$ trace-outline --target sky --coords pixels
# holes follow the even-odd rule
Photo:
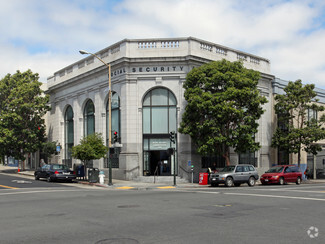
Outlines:
[[[57,71],[83,58],[78,51],[82,49],[91,52],[97,52],[123,39],[148,38],[194,37],[269,59],[271,63],[271,73],[276,77],[286,80],[294,81],[300,78],[304,84],[314,84],[319,88],[325,89],[325,0],[164,0],[9,0],[0,0],[0,80],[9,73],[14,74],[17,70],[24,71],[29,69],[40,75],[40,81],[44,82]]]

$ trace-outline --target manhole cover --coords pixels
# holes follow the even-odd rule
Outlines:
[[[105,239],[97,241],[95,244],[139,244],[139,241],[138,241],[134,239],[128,238],[108,238],[110,239]]]

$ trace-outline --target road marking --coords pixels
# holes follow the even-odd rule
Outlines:
[[[224,193],[222,194],[229,195],[234,195],[251,196],[262,197],[277,198],[294,199],[306,200],[321,201],[325,201],[325,199],[317,198],[298,197],[288,196],[271,195],[256,194],[240,193]]]
[[[163,187],[156,187],[159,189],[173,189],[177,187],[172,186],[165,186]]]
[[[12,180],[12,182],[15,182],[19,184],[27,184],[25,183],[30,184],[33,183],[31,181],[19,180]]]
[[[268,189],[263,187],[263,189],[255,189],[258,190],[268,190],[272,191],[283,190],[287,190],[302,189],[318,188],[321,186],[319,185],[315,185],[311,186],[296,186],[288,187],[284,187],[278,186],[280,187],[272,188]]]
[[[87,189],[83,188],[85,189],[65,190],[50,190],[50,191],[48,190],[44,191],[46,190],[40,191],[33,191],[17,192],[12,192],[0,193],[0,197],[2,195],[10,195],[27,194],[40,193],[44,193],[61,192],[78,192],[87,191],[102,190],[102,188],[92,189]]]
[[[6,185],[0,185],[0,187],[11,189],[20,189],[16,187],[4,186]]]
[[[122,187],[116,187],[116,189],[133,189],[135,187],[131,187],[126,186]]]

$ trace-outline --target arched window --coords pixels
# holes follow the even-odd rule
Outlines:
[[[118,134],[118,138],[119,142],[121,142],[120,140],[121,136],[120,132],[120,100],[118,94],[114,92],[112,92],[111,105],[111,122],[112,120],[111,132],[112,144],[113,142],[113,133],[116,131]],[[107,136],[107,145],[109,144],[108,142],[109,138],[108,133],[109,135],[109,110],[108,103],[107,101],[106,108],[106,114]]]
[[[175,174],[177,174],[178,165],[177,164],[177,136],[174,143],[171,142],[169,133],[174,130],[177,135],[177,102],[175,97],[172,92],[165,88],[155,88],[147,93],[143,101],[142,112],[143,110],[143,149],[144,153],[143,164],[143,175],[149,176],[154,175],[169,176],[173,174],[175,168]],[[175,157],[170,157],[167,153],[167,149],[172,147],[175,148]]]
[[[70,160],[72,159],[71,154],[71,149],[74,145],[74,115],[73,110],[71,106],[68,106],[65,113],[65,160]]]
[[[145,97],[143,103],[143,134],[167,134],[171,131],[176,131],[176,99],[174,95],[168,90],[164,88],[157,88],[150,91]]]
[[[95,114],[95,108],[93,103],[92,100],[88,100],[85,107],[84,112],[84,136],[87,136],[91,134],[95,133],[95,117],[94,112]]]

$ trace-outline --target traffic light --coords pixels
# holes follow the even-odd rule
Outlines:
[[[116,143],[118,142],[118,133],[119,132],[115,131],[114,132],[113,142]]]
[[[170,141],[173,143],[175,143],[175,133],[176,135],[175,131],[172,131],[168,134],[170,134]]]

